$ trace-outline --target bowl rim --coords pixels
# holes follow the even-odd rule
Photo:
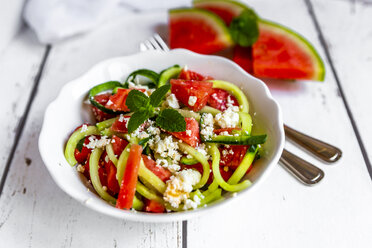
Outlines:
[[[52,115],[53,109],[57,107],[66,91],[79,81],[85,80],[83,79],[100,68],[113,62],[119,60],[134,58],[138,56],[158,56],[160,53],[165,56],[181,55],[186,56],[190,56],[202,58],[207,58],[211,60],[220,61],[228,65],[253,80],[264,90],[264,96],[271,101],[276,113],[276,124],[274,130],[277,130],[278,138],[273,157],[268,163],[267,167],[256,181],[246,190],[239,192],[239,196],[246,194],[255,190],[262,184],[278,162],[284,147],[284,132],[281,108],[277,102],[272,96],[266,84],[261,80],[247,73],[237,64],[226,58],[214,55],[204,55],[195,53],[185,49],[174,49],[168,52],[154,51],[141,52],[130,55],[111,58],[102,61],[98,63],[82,75],[75,79],[70,81],[63,86],[59,92],[58,96],[48,105],[44,114],[43,122],[39,137],[38,144],[40,154],[43,161],[55,183],[67,194],[85,206],[100,213],[110,216],[131,221],[150,222],[165,222],[185,220],[202,214],[207,211],[211,212],[221,207],[232,203],[240,197],[233,197],[217,202],[206,207],[188,211],[167,213],[163,214],[157,214],[133,211],[125,211],[113,208],[109,211],[100,205],[94,204],[96,200],[83,199],[77,194],[63,183],[63,180],[54,173],[53,165],[47,163],[47,157],[48,155],[46,150],[47,130],[46,124]]]

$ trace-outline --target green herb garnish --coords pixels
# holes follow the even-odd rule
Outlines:
[[[166,94],[170,89],[170,85],[164,85],[156,90],[151,94],[150,98],[143,93],[137,90],[131,90],[128,95],[126,100],[126,104],[129,109],[134,113],[130,118],[128,124],[128,133],[132,133],[142,124],[148,119],[155,116],[155,108],[159,106],[162,100]],[[186,130],[186,123],[184,117],[177,111],[173,109],[164,109],[158,113],[158,115],[156,118],[156,123],[159,127],[171,132],[181,132]]]
[[[259,35],[258,20],[259,19],[255,12],[251,9],[247,9],[242,12],[239,16],[234,18],[231,23],[229,27],[230,32],[231,36],[235,43],[236,43],[241,46],[246,47],[253,45],[257,40]]]
[[[186,123],[184,117],[177,111],[173,109],[163,109],[165,110],[161,111],[156,119],[156,124],[160,127],[168,131],[173,132],[178,132],[185,131],[186,129]]]

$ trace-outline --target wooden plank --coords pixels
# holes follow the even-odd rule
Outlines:
[[[182,223],[154,224],[134,223],[111,218],[92,211],[81,205],[69,197],[55,185],[42,162],[36,145],[42,122],[43,114],[48,103],[54,99],[63,85],[70,80],[76,78],[98,62],[107,58],[138,52],[139,42],[146,39],[154,32],[154,23],[165,22],[167,16],[163,13],[143,16],[138,16],[117,20],[98,29],[91,33],[64,42],[52,47],[39,88],[39,92],[34,103],[17,151],[17,155],[12,163],[3,193],[0,199],[0,239],[5,247],[119,247],[123,246],[134,247],[182,247]],[[28,157],[33,161],[28,167],[24,163],[23,157]]]
[[[370,174],[372,178],[372,169],[371,165],[372,157],[372,136],[370,110],[372,103],[371,93],[372,91],[372,86],[369,82],[372,76],[372,48],[371,44],[372,40],[372,2],[364,1],[317,1],[312,1],[315,14],[327,43],[327,47],[332,58],[332,62],[338,76],[339,82],[342,86],[346,101],[350,109],[350,113],[353,117],[356,123],[355,128],[360,135],[360,141],[364,146],[366,159],[370,167]],[[329,9],[333,10],[335,14],[329,15]]]
[[[338,146],[344,151],[343,158],[335,165],[325,165],[299,150],[289,143],[285,146],[291,150],[322,168],[325,172],[325,178],[320,184],[313,187],[307,187],[300,184],[281,168],[275,168],[263,186],[244,199],[238,199],[222,210],[188,222],[188,241],[189,247],[298,247],[362,247],[371,242],[372,217],[370,213],[370,206],[372,202],[372,195],[371,182],[355,136],[341,98],[334,78],[327,63],[327,75],[324,83],[310,82],[285,82],[270,80],[266,80],[274,97],[278,100],[282,107],[286,123],[313,136],[320,138]],[[312,42],[324,58],[323,50],[318,40],[318,36],[304,2],[295,0],[269,1],[256,0],[248,2],[261,16],[278,22],[297,30]],[[332,8],[327,8],[329,17],[336,11]]]
[[[0,179],[4,171],[16,134],[19,121],[23,114],[32,88],[34,83],[34,79],[37,73],[46,47],[38,43],[34,34],[29,30],[24,30],[18,35],[17,35],[7,49],[0,53],[0,80],[3,94],[0,100],[0,115],[2,118],[0,124],[0,128],[3,132],[0,132],[0,140],[2,141],[0,147]],[[25,162],[27,158],[23,158]]]

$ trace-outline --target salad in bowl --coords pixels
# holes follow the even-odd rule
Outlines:
[[[74,198],[91,208],[112,216],[133,220],[150,221],[167,221],[187,218],[228,201],[256,187],[280,157],[284,142],[280,109],[263,83],[249,75],[230,61],[219,57],[200,55],[180,49],[167,53],[151,52],[103,61],[82,77],[66,85],[58,97],[47,109],[39,142],[40,153],[53,178],[60,187]],[[59,130],[52,142],[49,137],[54,128]],[[160,62],[154,66],[151,60]]]
[[[266,134],[252,135],[252,119],[249,113],[249,103],[241,89],[227,81],[216,80],[175,64],[159,74],[149,69],[140,69],[132,72],[124,82],[110,81],[94,86],[89,93],[89,100],[96,121],[95,125],[83,124],[74,131],[66,144],[65,153],[66,160],[80,172],[84,174],[100,197],[120,209],[128,209],[157,213],[188,210],[204,207],[213,202],[222,198],[222,190],[229,192],[238,192],[250,186],[250,179],[241,180],[259,157],[261,145],[266,142]]]

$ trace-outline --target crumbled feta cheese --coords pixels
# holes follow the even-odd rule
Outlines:
[[[174,161],[169,162],[168,160],[164,159],[157,159],[156,162],[156,164],[164,168],[170,169],[169,170],[173,173],[174,173],[180,170],[182,168],[179,165],[179,164],[172,162]]]
[[[224,132],[220,132],[219,135],[226,136],[231,136],[228,131],[222,131]]]
[[[233,149],[230,149],[229,148],[230,147],[225,146],[225,148],[227,148],[227,149],[224,149],[222,150],[222,154],[223,156],[227,156],[229,154],[233,155],[234,153]],[[226,150],[228,149],[229,149],[230,150]]]
[[[87,131],[88,128],[86,124],[83,124],[81,128],[81,131],[79,132],[83,132]]]
[[[176,109],[180,108],[180,106],[178,100],[174,94],[169,94],[171,95],[167,96],[166,101],[167,105],[172,108],[176,108]]]
[[[148,90],[149,88],[145,85],[141,85],[139,81],[135,82],[138,84],[134,84],[133,82],[128,82],[128,88],[131,89],[135,88],[136,89],[143,89]],[[136,80],[138,80],[137,78],[136,76]]]
[[[226,107],[229,108],[233,106],[234,106],[234,102],[231,97],[231,95],[228,95],[227,100]]]
[[[188,100],[188,104],[191,106],[194,106],[197,100],[197,97],[195,96],[190,96]]]
[[[207,158],[207,161],[210,157],[210,156],[207,151],[207,149],[205,143],[200,144],[197,148],[196,146],[196,149],[197,151],[202,154]]]
[[[203,117],[203,122],[201,125],[201,129],[200,134],[204,136],[205,139],[208,139],[214,135],[214,122],[213,115],[209,113],[204,113],[202,117]]]
[[[200,181],[201,175],[198,171],[191,169],[187,169],[176,173],[167,181],[166,186],[167,186],[163,197],[166,202],[169,202],[172,207],[178,208],[181,203],[186,203],[186,201],[189,197],[189,193],[193,190],[193,186],[197,184]]]
[[[85,172],[85,167],[83,165],[79,164],[78,164],[76,168],[78,172],[83,173]]]
[[[186,130],[186,134],[187,136],[191,136],[192,132],[191,130]]]
[[[108,163],[109,162],[109,158],[106,154],[105,158],[105,162]]]
[[[232,109],[234,108],[228,108],[227,110],[221,113],[219,113],[215,116],[215,120],[220,127],[223,128],[232,128],[236,127],[239,123],[239,114]]]
[[[90,143],[86,144],[83,145],[90,149],[99,148],[101,148],[111,143],[111,138],[110,140],[107,136],[103,136],[99,139],[98,139],[93,136],[91,136],[88,138],[89,142]]]
[[[194,195],[193,200],[189,199],[185,199],[187,200],[185,201],[183,209],[185,210],[192,209],[196,209],[201,202],[201,200],[198,195]]]
[[[151,135],[149,134],[145,131],[143,131],[143,129],[141,126],[135,130],[132,135],[140,139],[148,138]]]
[[[223,103],[223,99],[221,99],[220,96],[219,98],[217,93],[213,93],[211,96],[215,102],[216,101],[218,103],[222,104]]]
[[[107,100],[109,101],[105,104],[108,106],[112,105],[114,103],[110,100]]]
[[[123,114],[120,114],[120,116],[118,120],[119,122],[123,122],[124,120],[128,121],[129,118],[124,116]]]
[[[173,140],[173,137],[169,135],[170,136],[167,136],[163,139],[158,135],[150,139],[149,143],[150,147],[154,152],[159,154],[161,157],[166,158],[168,157],[175,161],[179,161],[181,157],[181,155],[178,151],[178,142]]]
[[[224,156],[228,155],[228,151],[224,149],[223,151],[222,149],[222,155]]]

